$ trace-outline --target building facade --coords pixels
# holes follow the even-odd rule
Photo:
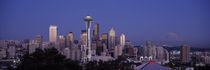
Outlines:
[[[190,60],[190,47],[187,45],[183,45],[179,48],[181,48],[181,57],[180,57],[182,62],[189,62]]]
[[[57,26],[51,25],[50,24],[49,31],[49,40],[50,42],[55,43],[57,40]]]

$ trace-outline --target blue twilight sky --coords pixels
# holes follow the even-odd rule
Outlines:
[[[80,39],[80,34],[82,29],[85,29],[85,24],[83,19],[88,13],[96,20],[92,23],[98,23],[100,26],[100,33],[104,33],[109,32],[110,28],[114,28],[118,36],[122,33],[126,33],[126,39],[130,40],[134,42],[145,41],[151,40],[152,41],[167,41],[171,40],[176,41],[190,41],[193,46],[200,47],[210,47],[210,0],[0,0],[0,40],[22,40],[27,38],[34,39],[37,34],[43,35],[45,41],[49,40],[48,39],[48,30],[50,25],[58,25],[58,35],[66,35],[70,32],[74,32],[76,39]]]

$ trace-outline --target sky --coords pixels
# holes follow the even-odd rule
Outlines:
[[[0,0],[0,40],[12,40],[35,39],[35,35],[42,35],[45,41],[48,41],[49,29],[50,25],[58,25],[58,35],[66,35],[70,32],[73,32],[77,40],[80,39],[81,30],[83,30],[87,27],[83,20],[85,16],[90,15],[94,20],[92,26],[97,23],[100,27],[100,33],[108,33],[111,28],[114,28],[118,36],[122,33],[126,34],[126,39],[131,41],[137,43],[141,41],[184,41],[190,42],[191,46],[202,47],[210,47],[210,1],[208,0]]]

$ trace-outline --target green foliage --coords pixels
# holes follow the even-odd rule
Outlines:
[[[65,56],[60,54],[57,50],[58,49],[52,48],[43,50],[39,49],[35,49],[37,50],[33,53],[31,54],[28,54],[24,55],[22,59],[21,58],[21,63],[19,64],[17,69],[20,70],[82,70],[82,68],[79,64],[79,62],[75,61],[73,61],[68,59],[67,60]]]

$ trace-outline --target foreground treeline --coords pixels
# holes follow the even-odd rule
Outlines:
[[[103,62],[105,61],[93,61],[86,63],[82,63],[78,61],[73,61],[69,59],[66,59],[66,57],[58,52],[57,49],[53,48],[49,48],[51,49],[40,50],[42,49],[36,49],[36,51],[34,53],[30,54],[26,54],[21,58],[21,62],[18,64],[16,69],[12,69],[15,70],[133,70],[133,66],[132,66],[134,63],[127,62],[125,57],[120,57],[116,60],[110,61]]]
[[[35,49],[37,50],[33,53],[31,54],[28,54],[24,55],[22,59],[21,60],[20,64],[18,64],[17,69],[18,70],[82,70],[82,68],[79,63],[78,61],[73,61],[68,59],[67,60],[65,56],[60,54],[57,50],[58,49],[52,48],[43,50],[39,49]]]
[[[135,64],[130,62],[129,61],[128,63],[124,57],[120,57],[116,60],[103,62],[103,61],[96,62],[98,61],[92,61],[86,64],[86,69],[84,70],[134,70],[133,65]]]

